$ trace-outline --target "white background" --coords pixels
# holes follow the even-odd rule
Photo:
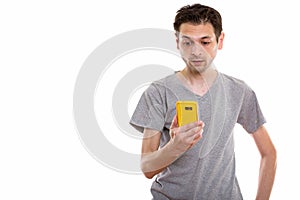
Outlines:
[[[82,145],[74,124],[72,106],[74,85],[82,64],[91,52],[103,42],[118,34],[135,29],[144,28],[160,28],[172,30],[173,19],[178,8],[195,2],[182,0],[170,1],[47,1],[12,1],[0,2],[0,91],[1,95],[0,106],[0,199],[150,199],[149,188],[152,180],[148,180],[141,175],[131,175],[117,172],[102,165],[93,158]],[[255,91],[268,122],[267,127],[278,151],[278,169],[271,199],[298,199],[299,195],[297,184],[300,177],[298,160],[299,144],[299,88],[300,80],[297,73],[299,65],[298,52],[300,31],[297,27],[300,16],[296,1],[232,1],[225,2],[213,1],[202,1],[202,3],[215,7],[222,13],[225,36],[224,49],[219,52],[216,64],[220,71],[245,80]],[[259,154],[251,137],[237,125],[236,131],[237,175],[245,199],[254,199],[256,190],[259,162]],[[139,142],[133,141],[135,145]]]

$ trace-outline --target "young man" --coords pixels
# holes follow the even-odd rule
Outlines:
[[[177,13],[174,24],[177,46],[186,65],[184,69],[165,78],[152,83],[142,96],[132,117],[130,123],[136,128],[144,133],[144,137],[142,145],[141,168],[147,179],[156,176],[151,188],[151,192],[155,200],[174,199],[201,200],[240,200],[242,196],[235,173],[235,160],[233,134],[233,129],[236,123],[241,124],[247,132],[251,134],[261,155],[261,161],[257,194],[256,199],[269,199],[274,180],[276,168],[276,150],[264,126],[265,120],[258,103],[255,93],[242,81],[219,72],[212,65],[218,49],[222,49],[224,37],[222,30],[222,20],[220,14],[215,9],[199,4],[182,7]],[[190,100],[197,101],[199,106],[199,121],[182,126],[178,126],[175,104],[179,101]]]

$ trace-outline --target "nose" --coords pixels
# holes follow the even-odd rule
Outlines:
[[[200,44],[196,43],[195,43],[192,48],[192,54],[196,56],[202,55],[204,50],[202,46]]]

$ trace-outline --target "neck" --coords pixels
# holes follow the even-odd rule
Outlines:
[[[178,73],[178,76],[182,83],[193,92],[198,95],[202,96],[208,91],[210,87],[213,83],[216,78],[218,73],[215,69],[211,68],[209,68],[203,72],[202,73],[196,72],[198,73],[193,73],[189,70],[188,66]]]
[[[214,69],[210,67],[203,72],[195,72],[191,71],[188,67],[185,67],[181,72],[181,73],[189,84],[192,86],[198,86],[205,85],[209,87],[214,81],[216,77],[218,72]]]

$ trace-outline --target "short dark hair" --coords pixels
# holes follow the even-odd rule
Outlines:
[[[179,32],[181,24],[186,23],[191,23],[195,25],[203,24],[207,23],[211,23],[214,29],[214,32],[218,41],[219,36],[221,35],[222,29],[222,18],[219,12],[213,8],[204,5],[198,4],[194,4],[192,5],[188,5],[181,8],[177,11],[177,14],[175,18],[174,27],[175,31]]]

